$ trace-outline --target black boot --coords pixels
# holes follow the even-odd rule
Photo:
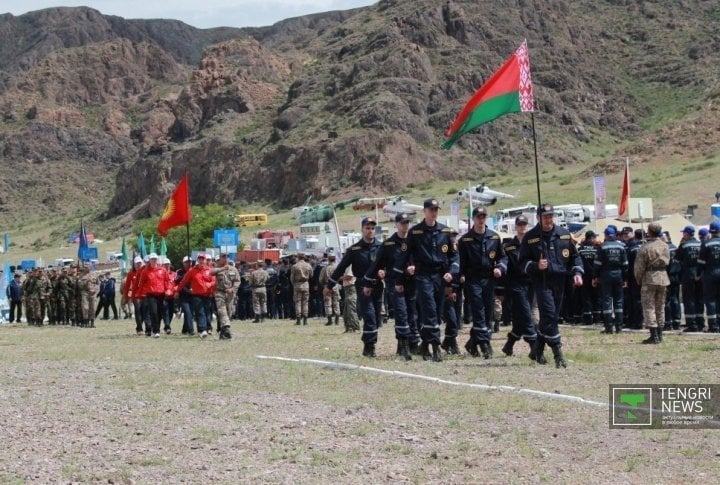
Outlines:
[[[431,359],[431,355],[429,349],[429,343],[425,341],[422,341],[420,345],[420,349],[419,351],[424,361],[430,360]]]
[[[566,368],[567,364],[565,360],[561,349],[563,344],[559,343],[550,346],[553,353],[554,358],[557,369],[561,367]]]
[[[232,336],[230,330],[230,326],[224,326],[219,333],[219,339],[222,340],[226,339],[228,340],[232,339]]]
[[[401,338],[397,338],[396,355],[401,355]]]
[[[622,331],[623,326],[622,323],[620,323],[615,325],[615,333],[621,333]]]
[[[528,345],[530,349],[529,358],[532,360],[534,360],[533,355],[533,350],[536,344],[536,341],[534,340],[530,340],[532,341],[527,341]]]
[[[258,314],[256,314],[254,319],[253,322],[254,323],[260,323],[260,318]]]
[[[307,318],[309,317],[305,316],[303,318],[303,325],[307,325]]]
[[[612,323],[610,323],[606,322],[605,324],[604,322],[604,329],[600,332],[603,334],[613,334],[613,327]]]
[[[467,342],[465,346],[466,351],[473,357],[477,357],[480,355],[478,350],[477,347],[477,343],[474,338],[471,337]]]
[[[375,344],[373,343],[365,343],[364,346],[363,352],[363,356],[367,357],[374,358],[376,357],[375,348]]]
[[[301,325],[301,317],[297,317],[295,325],[299,325],[297,326]]]
[[[420,346],[418,341],[414,341],[410,340],[409,343],[409,347],[410,353],[415,355],[419,355]]]
[[[663,335],[662,337],[663,332],[663,328],[659,326],[657,328],[657,334],[659,342],[662,342],[663,340]]]
[[[641,342],[643,344],[659,344],[660,342],[658,335],[657,327],[651,327],[650,329],[649,327],[650,337],[646,339]]]
[[[501,350],[507,356],[512,356],[513,354],[513,349],[514,345],[519,339],[512,334],[513,333],[508,333],[507,340],[507,341]]]
[[[335,325],[339,325],[339,317],[340,319],[339,315],[335,315],[334,319],[334,323]]]
[[[400,355],[407,361],[413,360],[412,359],[409,347],[409,339],[407,338],[400,338],[398,341],[399,345]]]
[[[326,322],[325,326],[329,326],[333,325],[332,317],[330,316],[328,316],[327,319],[327,324]]]
[[[442,362],[442,357],[440,349],[440,345],[438,344],[433,343],[432,346],[432,360],[435,362]]]
[[[545,359],[544,354],[545,343],[544,338],[538,337],[529,355],[530,359],[535,361],[539,364],[543,365],[547,364],[547,360]]]
[[[459,349],[457,345],[456,337],[445,337],[443,341],[439,346],[449,354],[459,355],[460,353]]]
[[[480,348],[480,352],[481,352],[484,359],[491,359],[493,354],[493,350],[490,341],[480,341],[479,344]]]
[[[498,333],[500,328],[500,323],[499,321],[495,321],[493,327],[493,331],[494,333]]]

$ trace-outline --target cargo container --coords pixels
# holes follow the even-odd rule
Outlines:
[[[244,262],[253,263],[259,261],[269,259],[274,262],[278,262],[281,257],[281,250],[277,249],[263,249],[259,250],[249,249],[245,249],[237,253],[236,258],[236,262]]]

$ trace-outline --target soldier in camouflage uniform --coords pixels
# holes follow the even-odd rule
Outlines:
[[[58,323],[57,312],[57,298],[55,289],[58,276],[57,270],[54,267],[50,272],[49,278],[50,286],[50,292],[47,303],[48,305],[48,316],[50,325],[55,325]]]
[[[290,273],[290,277],[293,288],[293,298],[295,306],[296,320],[296,325],[300,325],[302,320],[302,325],[307,325],[309,294],[309,280],[313,273],[313,269],[309,263],[306,256],[299,254],[298,260],[291,268]]]
[[[40,306],[39,297],[40,293],[38,269],[33,269],[28,275],[28,276],[23,284],[23,292],[25,296],[26,314],[28,325],[33,326],[41,325],[43,321],[39,320]]]
[[[78,286],[78,271],[77,267],[71,267],[68,272],[69,286],[68,308],[67,310],[70,316],[71,324],[74,326],[79,325],[81,320],[81,315],[79,302],[80,300]]]
[[[81,275],[78,279],[78,287],[81,304],[81,322],[80,326],[94,328],[95,304],[95,297],[99,290],[99,284],[97,276],[90,272],[89,266],[84,266],[81,271]]]
[[[42,325],[47,314],[50,320],[53,320],[49,305],[49,303],[52,293],[52,284],[48,274],[44,271],[40,271],[38,283],[39,285],[39,312],[40,310],[39,319],[40,325]]]
[[[66,269],[62,269],[55,283],[55,291],[57,324],[68,325],[72,317],[71,311],[75,307],[71,305],[72,297],[72,285],[73,283]]]
[[[267,312],[267,290],[266,285],[269,278],[269,274],[263,267],[263,261],[258,261],[255,266],[255,270],[250,275],[250,282],[252,289],[253,310],[255,316],[254,323],[262,322]]]
[[[228,258],[226,253],[221,253],[215,268],[211,269],[210,274],[216,276],[215,300],[217,309],[218,325],[220,326],[219,335],[219,339],[231,339],[230,324],[230,317],[233,313],[237,291],[240,285],[240,275],[236,267],[228,262]]]
[[[340,285],[334,286],[330,296],[324,296],[324,301],[325,313],[327,316],[327,321],[326,326],[329,326],[333,324],[333,315],[334,317],[334,325],[339,325],[340,307]],[[328,281],[329,276],[333,273],[337,266],[336,258],[335,255],[328,255],[328,264],[322,268],[319,277],[319,282],[322,287],[325,287]]]
[[[669,278],[666,271],[670,260],[669,247],[659,237],[662,232],[662,227],[657,223],[650,223],[647,230],[647,242],[639,249],[634,266],[634,272],[636,280],[641,286],[641,303],[644,314],[644,322],[650,332],[650,337],[641,343],[648,344],[659,344],[662,340],[662,331],[665,321],[665,300],[666,288],[669,284]]]

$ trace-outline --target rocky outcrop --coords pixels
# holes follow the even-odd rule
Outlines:
[[[649,2],[534,1],[486,2],[383,0],[368,8],[289,19],[267,28],[198,30],[175,21],[132,21],[101,15],[91,8],[49,9],[17,17],[0,15],[0,160],[1,176],[19,170],[29,207],[44,199],[40,190],[29,189],[39,175],[52,174],[70,185],[82,185],[91,173],[97,173],[97,212],[107,207],[107,216],[157,214],[183,170],[190,171],[193,204],[263,202],[286,208],[308,197],[336,199],[362,194],[396,192],[409,184],[444,178],[458,179],[497,170],[524,169],[532,163],[530,119],[525,115],[502,118],[461,139],[449,153],[439,149],[445,130],[464,102],[527,36],[537,104],[536,116],[543,157],[551,166],[585,162],[586,145],[596,140],[613,139],[607,158],[615,157],[618,147],[660,159],[669,151],[710,157],[720,144],[716,120],[718,45],[703,3]],[[3,197],[0,209],[7,211],[14,197]],[[63,204],[48,203],[52,210],[65,211]]]

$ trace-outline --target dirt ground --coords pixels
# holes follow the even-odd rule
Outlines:
[[[496,357],[489,362],[467,356],[449,357],[441,363],[396,360],[391,325],[381,328],[378,359],[361,358],[359,334],[342,334],[342,327],[326,327],[317,319],[304,328],[287,321],[271,321],[260,325],[236,321],[232,342],[171,335],[156,339],[134,336],[131,321],[99,322],[99,328],[1,326],[0,415],[3,451],[0,455],[0,482],[5,483],[468,483],[676,483],[680,481],[714,482],[720,474],[720,430],[609,430],[607,408],[494,390],[473,389],[403,377],[296,362],[259,359],[258,355],[329,360],[474,384],[505,385],[578,396],[593,401],[608,402],[608,383],[717,383],[720,336],[668,335],[662,347],[638,345],[644,334],[601,335],[595,330],[563,327],[570,366],[562,370],[529,362],[524,346],[511,358],[499,353],[505,332],[495,335]]]

